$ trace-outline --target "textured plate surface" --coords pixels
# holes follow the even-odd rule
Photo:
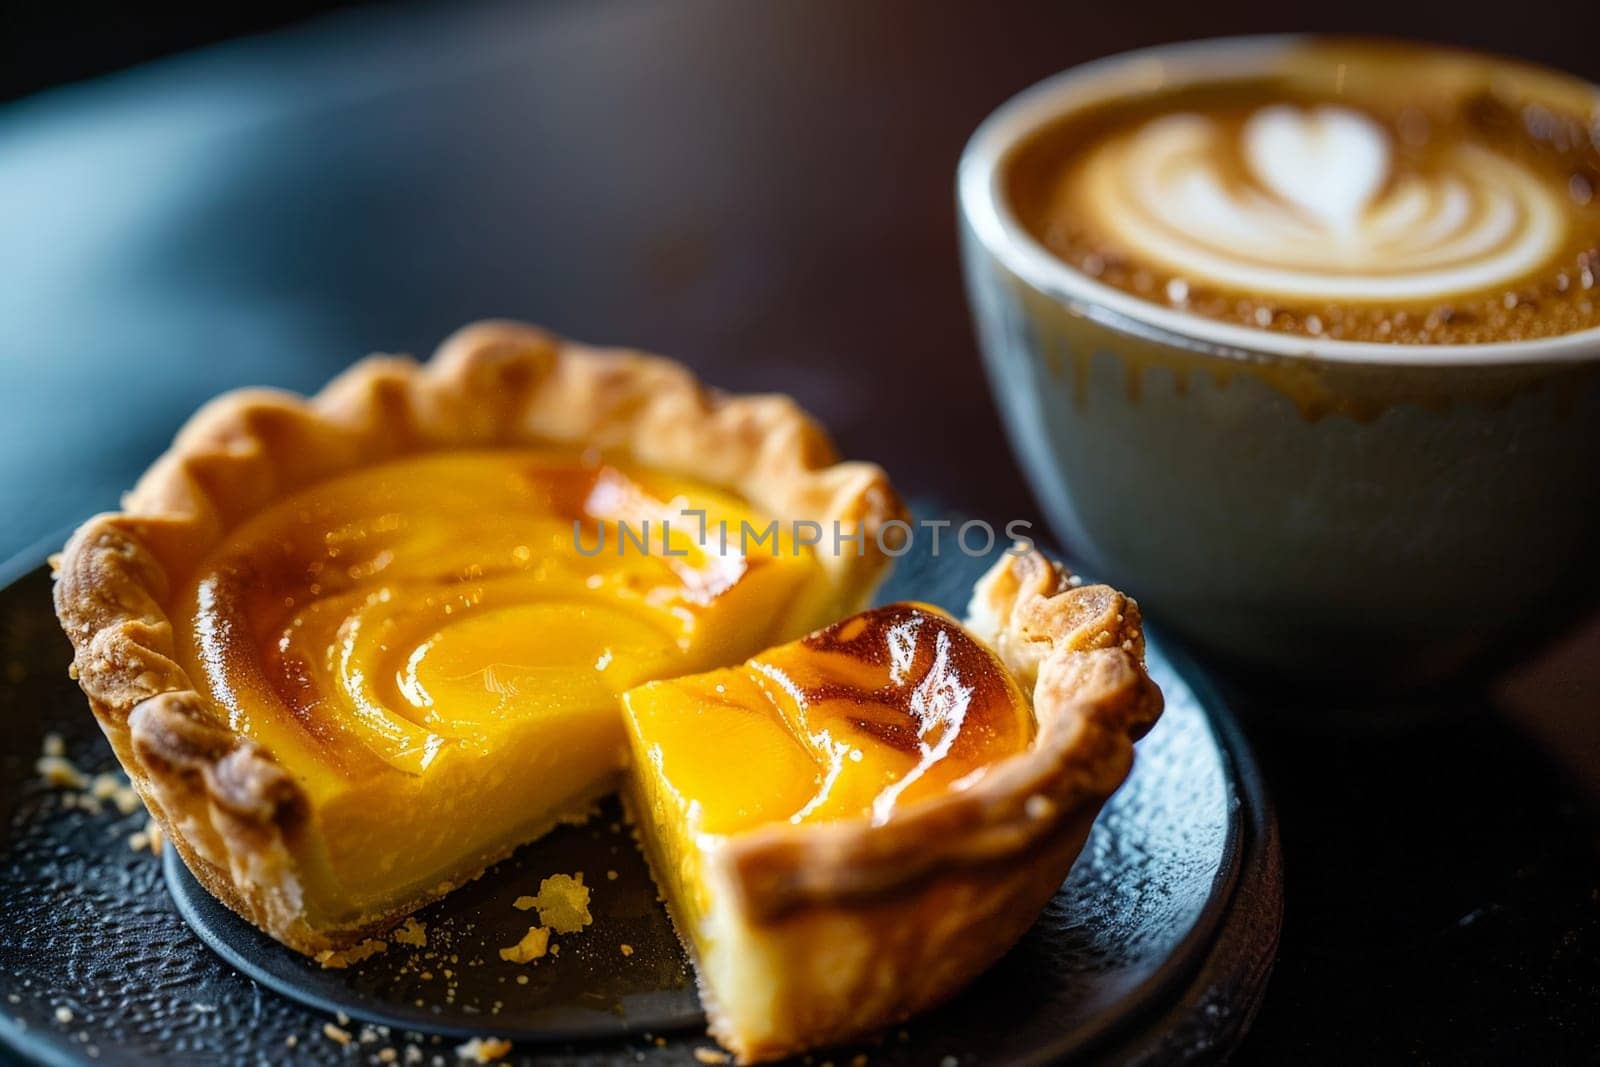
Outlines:
[[[612,805],[584,827],[567,828],[523,850],[477,883],[424,911],[429,947],[400,946],[342,971],[319,970],[219,909],[198,909],[233,960],[264,979],[253,983],[194,935],[163,883],[160,863],[127,843],[145,819],[102,801],[98,809],[41,781],[32,766],[47,732],[63,736],[68,757],[90,774],[116,767],[65,667],[71,655],[50,611],[48,575],[40,568],[24,572],[0,593],[0,729],[3,739],[0,947],[0,1038],[17,1052],[47,1062],[143,1062],[156,1057],[239,1062],[376,1062],[385,1047],[454,1059],[452,1046],[466,1033],[537,1038],[512,1056],[577,1064],[684,1062],[690,1049],[707,1047],[685,963]],[[839,1050],[838,1063],[865,1051],[874,1064],[1046,1062],[1091,1051],[1127,1059],[1183,1059],[1228,1048],[1248,1023],[1270,964],[1281,908],[1275,839],[1253,773],[1223,710],[1193,668],[1153,644],[1150,666],[1168,701],[1164,719],[1140,744],[1133,774],[1100,818],[1079,862],[1034,929],[999,963],[955,1000],[862,1048]],[[561,955],[523,966],[502,962],[495,951],[528,924],[508,903],[550,874],[578,870],[592,888],[595,925],[564,939]],[[916,598],[959,611],[986,561],[948,550],[936,559],[920,538],[882,597]],[[350,1046],[323,1032],[335,1009],[349,1014]],[[310,1007],[263,986],[291,992]]]
[[[704,1026],[704,1017],[684,955],[614,798],[608,798],[588,824],[563,827],[521,850],[481,878],[418,913],[428,943],[420,948],[389,941],[387,950],[347,969],[329,969],[287,950],[213,898],[188,871],[174,849],[163,851],[163,875],[180,913],[201,940],[236,969],[273,990],[331,1015],[337,1012],[393,1028],[425,1029],[460,1038],[483,1034],[488,1025],[496,1036],[517,1041],[591,1039]],[[577,936],[552,938],[560,953],[528,966],[501,962],[498,948],[515,944],[537,920],[535,912],[516,909],[517,897],[537,892],[542,877],[581,872],[590,888],[593,923]]]

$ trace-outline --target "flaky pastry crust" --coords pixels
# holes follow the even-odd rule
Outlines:
[[[708,1003],[712,1033],[744,1063],[771,1059],[890,1025],[945,999],[993,962],[1024,933],[1065,878],[1105,800],[1122,784],[1131,768],[1134,742],[1156,722],[1162,707],[1162,695],[1145,670],[1141,618],[1136,601],[1105,585],[1082,585],[1032,547],[1018,546],[996,563],[975,588],[966,627],[992,647],[1032,700],[1037,732],[1028,750],[994,764],[972,787],[898,808],[881,824],[862,819],[763,826],[730,839],[717,856],[717,881],[736,895],[755,942],[771,955],[770,972],[786,985],[792,1027],[752,1043]]]
[[[844,611],[861,607],[887,565],[878,532],[905,513],[881,468],[839,461],[823,430],[790,399],[780,396],[729,396],[702,386],[681,364],[636,352],[587,348],[517,323],[489,322],[466,327],[448,339],[426,365],[401,357],[370,357],[349,369],[311,399],[263,388],[229,393],[202,407],[123,501],[122,511],[91,518],[73,535],[57,562],[56,611],[75,652],[72,670],[132,782],[198,878],[233,909],[293,948],[313,955],[343,946],[368,931],[323,931],[307,923],[291,846],[307,818],[306,800],[293,778],[268,752],[235,732],[177,660],[168,596],[229,531],[283,496],[341,473],[423,451],[558,443],[586,446],[734,492],[774,518],[865,529],[861,552],[817,554]],[[373,916],[373,928],[400,917]]]

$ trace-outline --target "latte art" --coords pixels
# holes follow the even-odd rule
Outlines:
[[[1082,211],[1120,244],[1191,281],[1253,292],[1359,301],[1443,300],[1516,280],[1552,258],[1566,237],[1563,207],[1553,192],[1519,164],[1477,145],[1462,144],[1441,155],[1437,171],[1397,174],[1390,137],[1380,125],[1356,111],[1327,107],[1312,111],[1274,105],[1254,113],[1232,137],[1224,125],[1202,114],[1164,116],[1107,145],[1086,162],[1079,180]]]
[[[1090,295],[1109,287],[1161,307],[1159,326],[1188,331],[1181,318],[1218,320],[1227,325],[1343,341],[1444,345],[1524,340],[1600,329],[1600,90],[1564,75],[1496,58],[1406,42],[1308,40],[1231,65],[1194,65],[1184,59],[1121,81],[1106,73],[1102,91],[1080,88],[1060,115],[1017,144],[1003,166],[1004,193],[1017,220],[1047,251],[1091,281]],[[1118,309],[1138,317],[1138,303]],[[1250,342],[1229,330],[1229,343]]]

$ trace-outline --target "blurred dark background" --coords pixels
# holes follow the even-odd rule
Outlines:
[[[1052,72],[1101,55],[1174,39],[1310,28],[1431,38],[1508,52],[1600,79],[1600,5],[1563,0],[1427,5],[1365,0],[1310,6],[1279,2],[963,3],[812,0],[393,5],[214,5],[164,13],[73,1],[6,5],[0,16],[0,333],[0,559],[114,502],[199,402],[232,385],[275,384],[308,391],[367,350],[426,352],[454,327],[480,316],[520,316],[587,341],[645,346],[678,357],[726,388],[789,391],[825,419],[848,454],[883,461],[906,491],[997,519],[1037,517],[993,414],[970,333],[956,259],[952,171],[969,131],[1005,98]],[[1446,726],[1373,738],[1282,730],[1298,718],[1293,690],[1258,692],[1251,730],[1282,815],[1288,901],[1282,956],[1244,1061],[1591,1061],[1600,1045],[1600,653],[1594,628],[1490,690],[1452,696]]]
[[[64,83],[96,76],[169,54],[232,37],[288,25],[312,15],[354,5],[353,0],[287,0],[274,4],[172,5],[165,7],[71,0],[50,3],[24,2],[7,4],[0,16],[0,99],[9,99]]]
[[[956,265],[952,184],[955,159],[972,128],[1008,95],[1057,70],[1100,55],[1165,40],[1309,26],[1431,37],[1504,50],[1600,76],[1600,6],[1533,0],[1442,9],[1359,0],[1310,15],[1283,3],[1150,4],[852,2],[848,0],[634,3],[568,0],[506,4],[209,6],[179,13],[70,1],[8,5],[0,20],[0,164],[0,558],[115,500],[198,402],[228,386],[258,382],[308,390],[367,350],[426,352],[456,325],[483,315],[521,316],[589,341],[647,346],[686,360],[726,387],[787,389],[825,417],[848,452],[884,461],[911,492],[937,491],[972,511],[1032,517],[1033,504],[1009,462],[975,357]]]

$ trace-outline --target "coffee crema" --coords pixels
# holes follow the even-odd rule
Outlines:
[[[1600,105],[1590,87],[1572,78],[1503,60],[1414,45],[1325,41],[1300,45],[1265,75],[1167,85],[1072,112],[1021,143],[1006,164],[1007,193],[1021,223],[1055,255],[1085,274],[1150,301],[1236,325],[1352,341],[1449,344],[1534,339],[1600,327]]]

